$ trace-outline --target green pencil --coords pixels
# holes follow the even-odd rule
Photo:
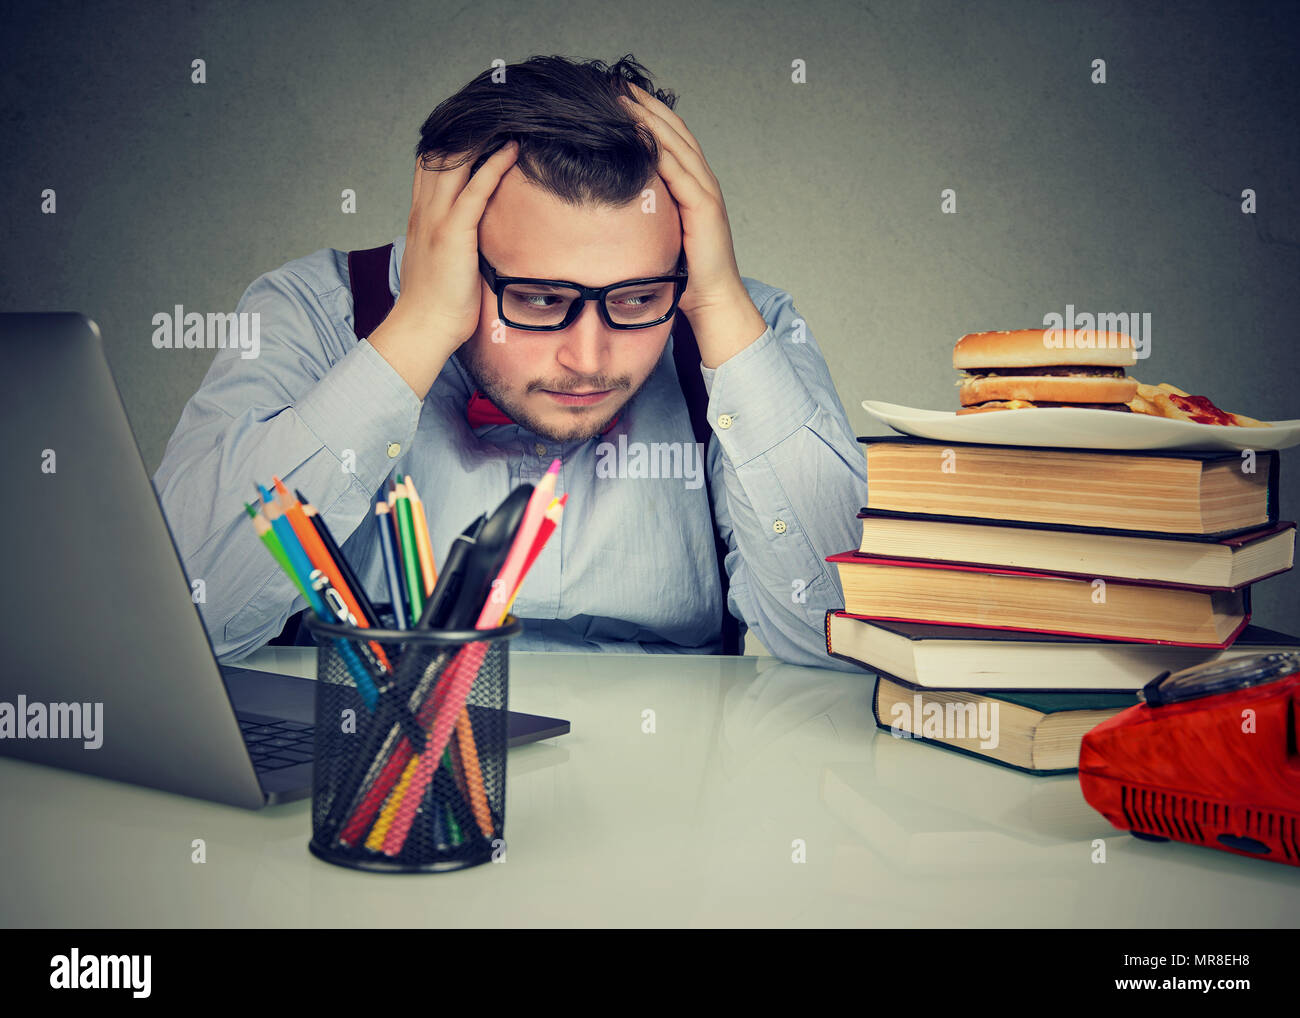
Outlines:
[[[416,542],[414,519],[407,488],[404,482],[398,482],[396,486],[397,495],[396,499],[397,519],[401,537],[401,552],[411,616],[410,626],[415,626],[423,613],[424,602],[422,577]]]
[[[453,847],[460,846],[463,842],[460,827],[455,818],[454,812],[451,807],[450,803],[444,803],[443,808],[445,809],[451,835],[451,843]],[[444,751],[442,763],[448,774],[454,774],[450,753],[450,745]],[[453,780],[452,787],[456,785]]]
[[[291,566],[288,557],[273,530],[269,521],[249,503],[244,503],[245,509],[252,520],[256,532],[282,569],[291,579],[309,605],[311,601],[296,573]]]

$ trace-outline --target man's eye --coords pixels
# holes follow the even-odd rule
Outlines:
[[[555,307],[554,303],[547,302],[557,302],[563,299],[553,294],[511,294],[515,300],[530,307],[537,308],[546,308]]]

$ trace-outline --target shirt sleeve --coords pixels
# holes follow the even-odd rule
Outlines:
[[[218,351],[198,391],[188,400],[153,481],[190,580],[203,579],[204,598],[198,607],[219,660],[237,661],[278,634],[289,616],[306,605],[301,595],[258,538],[242,504],[255,501],[255,482],[269,486],[273,475],[304,491],[329,519],[335,537],[342,544],[370,511],[370,499],[391,469],[390,442],[405,450],[416,433],[422,402],[375,348],[335,326],[316,291],[298,273],[282,268],[258,277],[241,296],[236,312],[258,314],[260,341],[249,358],[237,346]]]
[[[769,326],[759,339],[714,369],[701,367],[709,397],[708,414],[716,441],[709,444],[717,526],[729,549],[726,559],[729,581],[728,609],[752,629],[775,657],[796,664],[859,672],[859,667],[830,657],[825,650],[825,611],[845,606],[837,570],[824,557],[860,546],[858,512],[866,499],[867,465],[810,328],[797,312],[788,293],[776,289],[758,308]]]

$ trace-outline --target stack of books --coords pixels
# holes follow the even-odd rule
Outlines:
[[[859,512],[863,535],[860,547],[828,558],[838,566],[846,607],[826,614],[827,652],[877,672],[876,722],[931,739],[921,723],[964,693],[962,703],[1001,700],[1003,722],[1016,721],[1014,734],[992,751],[978,739],[941,733],[936,741],[1035,772],[1072,770],[1084,732],[1135,701],[1134,692],[1160,673],[1204,662],[1297,648],[1300,639],[1249,624],[1251,584],[1292,568],[1296,524],[1278,520],[1278,453],[1077,450],[946,443],[899,436],[863,438],[868,464],[868,505]],[[1002,699],[992,691],[1015,691]]]

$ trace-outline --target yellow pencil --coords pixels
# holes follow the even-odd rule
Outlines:
[[[391,791],[379,818],[365,841],[365,846],[372,851],[378,852],[382,850],[386,834],[396,817],[419,763],[419,755],[412,755],[397,784]]]
[[[432,594],[437,581],[437,575],[432,552],[432,548],[426,512],[409,473],[404,480],[411,503],[413,515],[418,558],[420,562],[426,597]]]

